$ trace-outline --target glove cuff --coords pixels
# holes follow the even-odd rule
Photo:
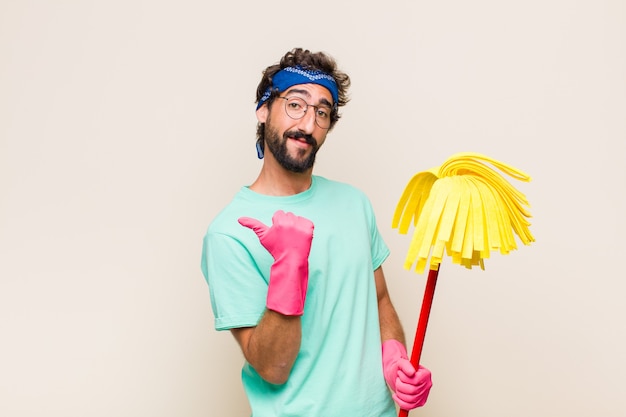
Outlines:
[[[301,316],[304,312],[304,307],[308,284],[308,260],[283,258],[283,259],[275,261],[270,270],[270,281],[267,294],[266,307],[269,309],[288,316]]]
[[[383,371],[385,379],[394,392],[398,371],[398,359],[408,359],[406,348],[402,343],[394,339],[389,339],[382,343],[382,349]]]

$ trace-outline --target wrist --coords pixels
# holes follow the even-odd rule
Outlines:
[[[270,281],[268,287],[266,306],[269,309],[288,316],[301,316],[304,312],[304,308],[308,284],[308,261],[300,262],[290,262],[286,259],[274,263],[271,268],[270,273]]]
[[[383,371],[385,379],[391,388],[395,391],[396,380],[398,375],[398,361],[401,359],[408,359],[406,348],[401,342],[395,339],[387,339],[382,344],[382,351]]]

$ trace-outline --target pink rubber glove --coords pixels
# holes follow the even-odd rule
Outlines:
[[[409,410],[423,406],[426,402],[432,385],[431,376],[431,371],[419,365],[417,372],[408,358],[406,348],[399,341],[392,339],[388,339],[382,345],[383,369],[385,379],[393,391],[393,399],[403,410]]]
[[[303,314],[308,282],[308,258],[312,242],[314,225],[310,220],[279,210],[274,213],[271,228],[256,219],[244,217],[238,219],[240,224],[253,230],[257,235],[261,243],[275,259],[271,269],[266,304],[267,308],[285,315],[297,316]]]

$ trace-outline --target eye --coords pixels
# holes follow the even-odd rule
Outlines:
[[[318,107],[317,110],[317,117],[324,120],[329,118],[330,116],[330,109],[329,109],[325,107]]]
[[[304,106],[302,101],[300,99],[296,98],[292,98],[287,101],[287,104],[289,108],[295,110],[299,110],[303,109]]]

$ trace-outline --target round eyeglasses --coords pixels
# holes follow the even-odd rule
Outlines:
[[[287,115],[291,118],[297,120],[304,117],[309,107],[315,108],[315,121],[318,126],[323,129],[329,129],[331,122],[331,107],[324,105],[312,105],[305,102],[302,98],[296,97],[276,97],[285,100],[285,110]]]

